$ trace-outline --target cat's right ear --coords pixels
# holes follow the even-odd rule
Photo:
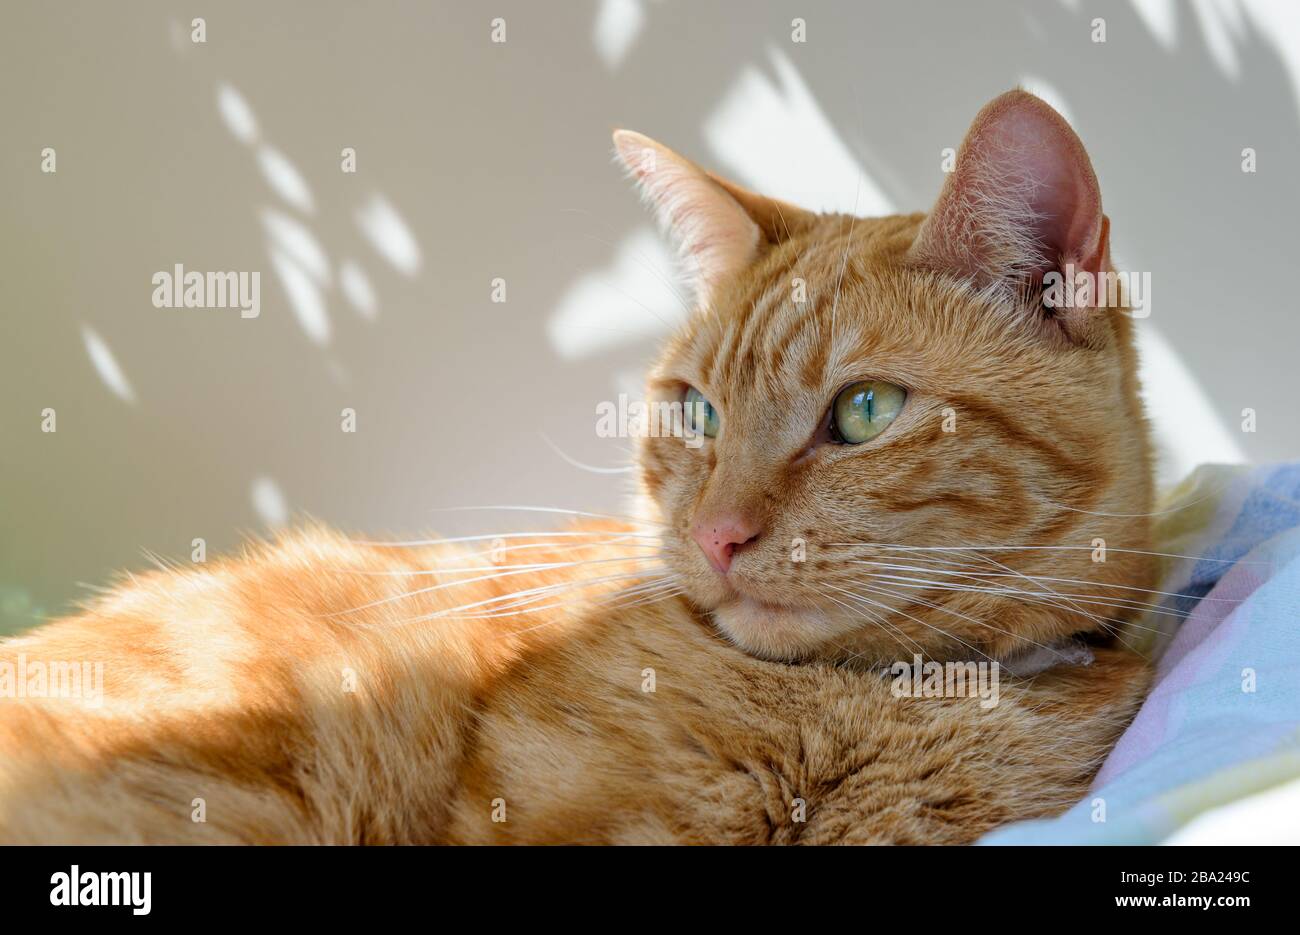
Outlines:
[[[1109,267],[1107,218],[1103,215],[1099,186],[1086,150],[1072,128],[1048,103],[1019,89],[1002,95],[984,107],[973,121],[933,210],[924,221],[908,258],[915,264],[956,274],[979,286],[1004,289],[1009,293],[1041,283],[1045,273],[1072,268],[1095,275]],[[1075,341],[1085,336],[1094,309],[1076,308],[1062,313],[1057,320]]]
[[[698,301],[706,304],[717,286],[752,263],[766,245],[780,242],[808,223],[814,216],[800,208],[758,195],[707,172],[662,144],[631,130],[617,130],[612,134],[617,157],[636,182],[643,197],[677,245],[689,284]]]

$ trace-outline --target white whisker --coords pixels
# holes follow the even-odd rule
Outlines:
[[[1068,584],[1101,587],[1148,593],[1171,597],[1193,598],[1199,600],[1209,600],[1227,603],[1240,603],[1240,599],[1200,597],[1182,592],[1169,592],[1151,588],[1144,588],[1107,582],[1036,575],[1027,573],[977,572],[966,573],[929,568],[921,568],[864,560],[849,560],[848,564],[858,564],[907,571],[926,571],[931,573],[970,578],[1022,578]],[[1148,606],[1161,606],[1142,602]]]
[[[634,526],[666,528],[664,524],[622,514],[604,513],[574,510],[565,508],[527,505],[502,505],[462,506],[435,508],[429,512],[501,511],[535,512],[585,518],[617,520],[626,522]],[[606,534],[611,530],[600,530],[600,534]]]
[[[827,543],[827,547],[871,547],[897,551],[947,552],[1054,551],[1096,551],[1095,547],[1089,546],[1054,545],[1012,545],[1008,544],[953,546],[932,546],[898,545],[864,541]],[[1238,564],[1257,564],[1270,565],[1274,563],[1266,560],[1248,562],[1232,559],[1220,559],[1203,556],[1120,548],[1107,545],[1106,552],[1144,555],[1164,558],[1211,562],[1233,565]]]
[[[561,568],[592,564],[645,561],[662,557],[656,546],[647,546],[643,548],[655,548],[655,551],[649,554],[616,556],[612,557],[571,561],[546,562],[515,564],[493,564],[472,566],[454,565],[428,569],[373,570],[363,569],[332,569],[335,573],[355,574],[361,576],[384,577],[404,577],[453,574],[472,572],[518,570],[522,571]]]
[[[956,636],[940,628],[913,617],[905,612],[847,590],[831,585],[827,585],[855,600],[863,602],[879,608],[889,613],[896,613],[937,632],[949,639],[953,640],[992,661],[992,657]]]
[[[610,534],[611,530],[567,531],[530,532],[526,531],[462,536],[436,539],[401,540],[391,541],[357,540],[347,540],[354,545],[375,547],[408,548],[429,547],[469,542],[478,542],[502,539],[557,537],[579,538]],[[624,536],[659,540],[659,535],[625,532],[619,534]]]
[[[930,601],[920,598],[910,598],[915,602],[949,614],[1014,638],[1023,640],[1060,658],[1065,658],[1062,654],[1053,649],[1026,636],[996,627],[986,622]],[[863,585],[866,589],[874,593],[898,599],[903,596],[884,588],[875,587],[868,585]]]

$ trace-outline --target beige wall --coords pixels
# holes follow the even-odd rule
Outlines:
[[[119,569],[147,567],[143,549],[185,560],[195,536],[220,551],[276,519],[275,490],[287,511],[374,533],[516,529],[546,517],[433,512],[451,506],[511,503],[616,511],[627,477],[580,471],[553,451],[601,468],[626,463],[627,443],[595,437],[595,406],[634,381],[678,306],[655,272],[664,255],[610,157],[608,129],[632,125],[733,176],[819,208],[925,209],[942,181],[938,162],[983,101],[1019,82],[1042,91],[1065,108],[1094,155],[1122,261],[1152,274],[1158,415],[1184,450],[1171,451],[1170,470],[1206,457],[1288,458],[1300,455],[1294,372],[1300,313],[1292,293],[1300,142],[1291,5],[1191,6],[1121,2],[895,3],[659,3],[634,0],[570,3],[122,3],[9,0],[0,32],[0,285],[0,629],[61,611]],[[153,307],[151,276],[179,262],[191,269],[260,271],[261,314]],[[206,17],[207,43],[191,43],[189,17]],[[1239,432],[1241,408],[1258,410],[1259,432]],[[491,17],[507,19],[507,43],[489,41]],[[1259,172],[1240,172],[1242,148],[1257,149]],[[808,42],[791,43],[792,18],[807,20]],[[357,173],[340,171],[342,148],[356,148]],[[1105,17],[1108,42],[1092,43],[1090,22]],[[357,433],[339,430],[344,407],[357,410]],[[39,171],[43,148],[55,148],[57,173]],[[491,302],[492,278],[506,279],[507,302]],[[43,409],[56,409],[57,433],[41,432]],[[358,270],[373,291],[373,308],[358,293]]]

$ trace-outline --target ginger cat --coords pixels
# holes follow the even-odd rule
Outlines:
[[[1054,270],[1108,271],[1108,225],[1087,153],[1059,114],[1019,90],[997,98],[977,116],[931,214],[869,219],[819,215],[745,191],[634,132],[615,133],[616,152],[680,247],[699,310],[667,346],[649,380],[648,400],[679,405],[697,445],[669,436],[639,440],[642,499],[637,519],[586,518],[553,534],[514,537],[488,552],[489,541],[368,544],[312,527],[222,561],[135,577],[84,612],[0,644],[0,840],[10,842],[343,843],[967,843],[1002,823],[1056,813],[1078,799],[1144,696],[1148,667],[1106,634],[1136,611],[1149,580],[1150,456],[1127,314],[1092,302],[1046,308],[1041,285]],[[919,655],[930,661],[1006,662],[996,705],[974,697],[901,697],[891,671]],[[103,663],[102,700],[33,697],[34,665]]]

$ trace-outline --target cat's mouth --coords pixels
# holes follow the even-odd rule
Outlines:
[[[723,602],[723,605],[732,604],[741,604],[758,611],[764,611],[772,613],[788,612],[797,609],[786,603],[766,600],[741,591],[733,587],[729,598]]]
[[[798,607],[767,601],[733,590],[732,595],[714,608],[711,614],[715,626],[742,650],[755,656],[776,661],[793,661],[807,658],[822,649],[826,642],[844,629],[817,607]]]

